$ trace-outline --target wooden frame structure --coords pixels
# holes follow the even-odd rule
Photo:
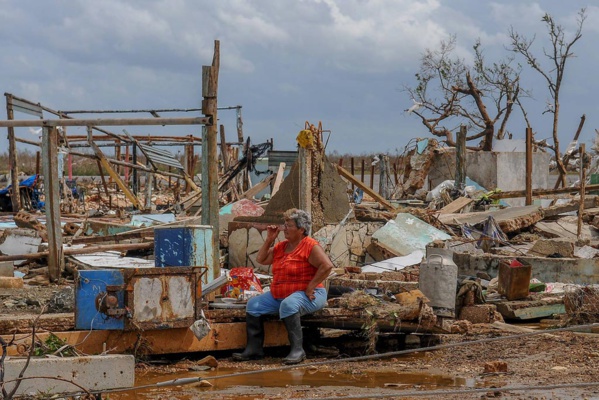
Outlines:
[[[215,239],[213,245],[214,254],[218,254],[218,166],[217,143],[217,106],[218,74],[220,54],[219,42],[215,40],[212,66],[203,66],[202,87],[202,111],[205,117],[175,118],[162,118],[155,111],[152,118],[86,119],[74,119],[65,112],[56,111],[37,103],[6,93],[7,109],[7,120],[0,122],[0,127],[8,128],[10,172],[12,188],[18,188],[18,158],[16,142],[38,145],[42,147],[43,172],[45,179],[46,215],[49,249],[48,262],[50,281],[57,281],[64,267],[64,258],[62,252],[62,236],[60,226],[60,198],[57,148],[60,143],[68,146],[69,142],[65,127],[73,126],[86,127],[89,132],[85,138],[73,137],[71,141],[85,141],[94,151],[95,155],[73,152],[69,153],[78,156],[96,158],[101,169],[105,168],[137,209],[144,208],[136,195],[136,187],[131,191],[113,168],[112,164],[146,172],[179,177],[185,179],[190,189],[199,190],[189,175],[193,170],[193,150],[195,145],[205,143],[202,160],[203,181],[203,203],[202,224],[213,226]],[[165,140],[170,144],[184,144],[192,162],[187,163],[187,173],[183,167],[177,174],[157,170],[156,166],[139,166],[135,161],[135,153],[139,145],[138,139],[129,135],[118,135],[101,128],[108,126],[170,126],[173,125],[204,125],[202,141],[192,136],[180,137],[169,137]],[[121,145],[125,145],[128,154],[129,145],[133,145],[134,163],[112,160],[105,157],[96,141],[110,138],[114,141],[115,153],[120,156]],[[14,127],[42,127],[42,143],[16,138],[14,131]],[[12,190],[11,197],[12,208],[15,213],[21,208],[18,190]],[[39,119],[14,120],[14,111],[24,112]],[[44,119],[44,111],[60,118],[58,119]],[[215,258],[214,272],[220,275],[218,258]],[[103,133],[103,137],[94,137],[93,130]],[[155,142],[156,138],[152,137],[150,141]]]

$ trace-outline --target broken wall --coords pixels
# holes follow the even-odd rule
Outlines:
[[[318,241],[337,267],[362,265],[374,261],[366,251],[371,242],[372,234],[383,226],[384,222],[369,222],[367,223],[348,223],[342,226],[337,224],[328,225],[311,235]],[[231,222],[229,226],[229,256],[228,263],[230,268],[248,266],[255,268],[258,272],[270,273],[270,266],[263,266],[255,261],[257,253],[266,238],[266,223]],[[281,231],[277,241],[284,240],[284,235]]]
[[[488,190],[498,188],[504,191],[524,190],[526,186],[526,152],[496,152],[468,151],[466,155],[466,172],[467,176]],[[456,168],[455,162],[456,154],[454,148],[445,148],[437,154],[433,161],[429,174],[429,191],[444,181],[449,179],[454,180]],[[549,162],[551,157],[548,153],[537,152],[533,154],[532,189],[544,189],[549,187]],[[505,199],[504,201],[512,206],[523,206],[525,201],[523,197],[515,199]]]

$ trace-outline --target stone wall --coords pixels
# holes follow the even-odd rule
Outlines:
[[[372,234],[385,224],[381,222],[359,223],[348,223],[343,226],[339,225],[327,225],[312,236],[319,242],[331,259],[336,267],[363,265],[375,261],[367,254],[366,249],[370,243]],[[260,273],[271,274],[270,266],[264,266],[256,262],[256,256],[266,237],[266,224],[262,223],[242,222],[230,222],[229,227],[229,249],[228,264],[229,268],[250,266]],[[284,235],[282,231],[279,235],[278,240],[284,240]]]

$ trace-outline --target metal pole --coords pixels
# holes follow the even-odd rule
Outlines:
[[[43,154],[42,161],[43,173],[44,177],[45,201],[46,223],[48,238],[48,265],[49,279],[52,283],[58,281],[64,268],[64,259],[62,245],[62,238],[60,210],[59,173],[58,168],[57,149],[57,129],[49,127],[43,127],[42,148]]]

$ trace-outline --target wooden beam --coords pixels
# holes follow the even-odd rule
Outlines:
[[[580,170],[580,204],[578,212],[577,225],[577,238],[580,240],[582,237],[582,220],[584,209],[585,197],[586,175],[586,167],[585,162],[586,148],[585,143],[582,143],[579,148]]]
[[[274,181],[271,193],[271,198],[277,193],[282,182],[284,177],[284,172],[286,167],[286,163],[282,162],[279,165],[276,175],[275,181]]]
[[[48,244],[47,261],[49,278],[50,282],[57,282],[59,279],[64,268],[64,258],[62,244],[62,235],[60,209],[59,175],[58,166],[58,140],[58,133],[56,128],[45,127],[43,130],[42,146],[43,154],[43,167],[45,200],[46,225],[48,237]]]
[[[62,251],[62,256],[86,254],[107,251],[118,251],[137,250],[153,248],[154,244],[152,241],[147,243],[112,244],[100,246],[93,246],[81,248],[67,248]],[[18,255],[0,255],[0,262],[3,261],[29,260],[49,257],[49,251]]]
[[[526,189],[526,200],[525,205],[532,205],[532,180],[533,158],[533,150],[532,145],[533,137],[532,128],[528,127],[526,130]]]
[[[0,127],[47,127],[70,126],[132,126],[130,125],[145,126],[174,125],[205,125],[212,124],[213,119],[210,117],[193,117],[191,118],[136,118],[114,119],[77,119],[29,120],[0,120]]]
[[[341,167],[337,165],[336,167],[339,174],[346,179],[360,188],[366,193],[382,205],[387,209],[391,211],[395,211],[397,209],[381,196],[355,177],[348,171]]]
[[[311,164],[311,150],[305,148],[300,146],[298,154],[299,170],[299,208],[309,213],[311,212],[311,199],[312,187]]]
[[[246,344],[246,327],[244,321],[234,323],[221,323],[211,324],[211,329],[208,335],[201,340],[197,339],[191,330],[187,328],[178,328],[162,330],[129,331],[111,330],[101,330],[56,332],[52,333],[46,332],[36,333],[36,339],[43,342],[52,334],[57,336],[83,353],[93,355],[102,354],[104,351],[109,354],[134,353],[138,343],[143,342],[147,353],[155,355],[226,350],[243,349]],[[284,324],[280,321],[265,321],[265,347],[275,347],[288,345],[287,333]],[[21,344],[31,344],[31,334],[22,334],[15,337],[14,345],[8,347],[8,355],[13,356],[19,355],[16,347]],[[3,335],[2,337],[8,343],[13,339],[13,335]]]
[[[457,135],[456,146],[456,172],[454,184],[454,189],[461,192],[465,188],[466,172],[466,141],[467,129],[465,125],[461,125],[460,130]]]
[[[568,193],[577,193],[581,190],[580,186],[575,186],[577,187],[573,187],[554,189],[541,189],[533,190],[533,197],[545,195],[561,194]],[[525,190],[521,190],[519,191],[511,191],[501,192],[488,196],[493,199],[518,198],[526,196]],[[590,191],[599,190],[599,183],[594,185],[586,185],[584,189],[586,194]]]
[[[275,175],[269,175],[261,181],[245,192],[240,195],[240,198],[248,198],[248,199],[252,198],[268,186],[270,183],[275,177]]]
[[[458,198],[444,207],[439,210],[440,215],[441,214],[447,214],[456,213],[458,212],[470,204],[475,200],[470,198],[464,197],[458,197]]]
[[[123,192],[128,199],[133,205],[133,206],[139,210],[143,210],[143,206],[138,198],[130,191],[128,187],[123,181],[117,173],[113,170],[108,161],[100,149],[96,146],[92,139],[89,140],[90,145],[98,158],[101,165],[115,181],[118,186]],[[91,136],[92,128],[88,126],[88,135]]]
[[[18,158],[15,139],[14,128],[12,127],[8,127],[9,155],[9,164],[11,175],[11,180],[12,190],[10,195],[11,199],[12,209],[15,214],[20,210],[20,194],[18,176]],[[14,118],[12,103],[13,98],[11,94],[6,94],[6,98],[7,116],[8,120],[13,120]]]
[[[209,269],[213,271],[213,276],[208,278],[208,282],[220,276],[219,247],[219,199],[217,140],[218,133],[217,120],[217,100],[220,59],[220,42],[215,39],[212,66],[202,66],[202,111],[205,116],[213,121],[213,124],[206,125],[203,130],[202,141],[203,145],[202,152],[202,209],[201,218],[202,224],[212,226],[213,230],[212,240],[213,264]]]

